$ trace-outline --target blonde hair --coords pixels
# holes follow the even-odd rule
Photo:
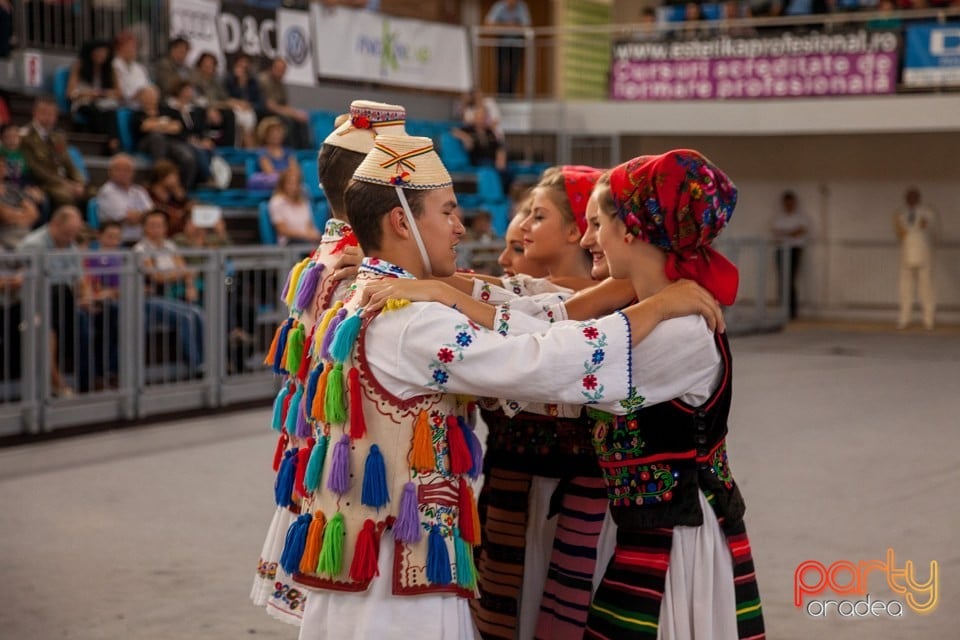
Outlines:
[[[262,146],[266,144],[266,138],[270,130],[276,127],[281,128],[286,134],[286,125],[278,117],[272,116],[268,116],[261,121],[257,127],[256,134],[260,145]]]
[[[545,170],[534,189],[542,189],[544,193],[548,196],[553,204],[558,208],[566,222],[576,224],[576,220],[566,191],[565,180],[561,167],[555,166]]]
[[[283,195],[294,202],[299,203],[305,199],[302,183],[302,174],[298,165],[292,164],[279,174],[276,186],[273,193]],[[299,188],[292,194],[288,193],[285,186],[291,175],[297,177],[297,185]]]

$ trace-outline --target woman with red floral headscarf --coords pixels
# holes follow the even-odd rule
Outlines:
[[[649,403],[639,394],[625,404],[625,416],[595,412],[594,445],[605,480],[611,512],[618,527],[616,549],[591,605],[585,638],[758,639],[765,635],[751,552],[743,521],[745,504],[728,466],[725,440],[731,397],[731,356],[725,335],[708,336],[710,330],[694,316],[663,323],[651,336],[661,333],[649,346],[701,343],[701,355],[659,370],[654,375],[689,381],[672,401]],[[737,190],[727,176],[697,151],[677,150],[659,156],[638,158],[618,166],[602,178],[595,193],[599,203],[596,234],[613,277],[631,280],[638,298],[644,300],[682,277],[694,280],[727,306],[734,302],[738,281],[737,268],[710,245],[730,219],[737,200]]]

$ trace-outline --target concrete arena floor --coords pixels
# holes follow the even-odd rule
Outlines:
[[[960,331],[887,333],[862,326],[849,331],[801,325],[781,334],[734,338],[736,379],[730,442],[731,464],[748,502],[748,527],[752,538],[769,639],[887,640],[960,637],[960,548],[956,543],[960,520],[960,463],[960,422],[952,402],[960,388]],[[71,438],[0,450],[0,550],[4,567],[0,584],[0,639],[177,639],[296,638],[297,630],[270,618],[247,600],[254,567],[272,510],[270,461],[274,444],[265,410]],[[918,579],[927,580],[930,560],[939,562],[940,605],[926,617],[907,610],[900,619],[814,619],[792,605],[794,572],[799,562],[884,559],[888,546],[895,550],[897,568],[913,559]],[[877,573],[867,582],[873,600],[896,597]]]

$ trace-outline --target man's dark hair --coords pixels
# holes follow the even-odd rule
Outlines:
[[[167,213],[161,210],[157,209],[153,209],[145,213],[142,218],[141,223],[144,226],[150,217],[158,216],[162,217],[165,222],[169,223],[169,217]]]
[[[340,216],[346,216],[344,194],[353,174],[365,157],[363,153],[328,144],[323,144],[319,153],[317,166],[318,174],[318,179],[333,211]]]
[[[99,223],[98,233],[102,233],[110,228],[115,227],[119,229],[123,229],[121,223],[115,220],[106,220]]]
[[[57,100],[53,95],[49,94],[41,94],[35,99],[34,104],[34,108],[42,104],[49,105],[56,107],[57,105]]]
[[[183,45],[190,46],[190,42],[185,38],[181,36],[177,36],[169,41],[168,44],[167,51],[169,52],[179,46]]]
[[[402,207],[394,187],[352,180],[345,189],[344,200],[346,215],[364,253],[368,254],[381,248],[383,234],[381,225],[383,216],[396,207]],[[404,189],[404,193],[415,218],[422,214],[423,201],[429,190]]]

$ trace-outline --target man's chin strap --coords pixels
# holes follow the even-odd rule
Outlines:
[[[409,226],[414,239],[418,247],[423,265],[425,269],[425,273],[428,277],[432,275],[432,267],[417,225],[405,195],[403,188],[395,185],[395,189],[406,217]]]

